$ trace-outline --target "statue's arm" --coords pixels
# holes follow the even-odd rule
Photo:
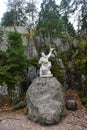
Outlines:
[[[49,54],[47,55],[48,59],[52,54],[52,50],[53,52],[54,48],[51,48]]]

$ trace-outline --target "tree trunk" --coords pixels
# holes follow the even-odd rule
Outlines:
[[[85,12],[86,12],[86,18],[87,16],[87,9],[86,0],[83,0]]]

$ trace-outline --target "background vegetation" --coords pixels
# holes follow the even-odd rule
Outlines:
[[[45,53],[48,53],[50,47],[55,47],[55,58],[51,59],[53,65],[52,70],[52,72],[57,79],[67,88],[79,89],[82,90],[84,95],[86,95],[87,91],[87,4],[86,0],[61,0],[60,5],[56,4],[55,0],[42,0],[41,5],[41,9],[39,13],[36,7],[37,7],[37,3],[33,1],[26,2],[25,0],[10,1],[8,0],[7,7],[8,7],[8,11],[4,13],[4,14],[1,21],[1,27],[4,26],[4,27],[11,26],[26,26],[29,30],[33,29],[35,33],[35,35],[34,39],[38,36],[39,38],[44,40],[44,43],[40,42],[41,46],[41,48],[37,48],[38,52],[39,56],[40,55],[40,51],[44,49]],[[29,61],[28,60],[24,52],[25,52],[25,48],[22,43],[21,34],[19,33],[15,30],[14,32],[9,32],[7,36],[7,43],[8,41],[7,49],[4,53],[4,51],[0,51],[0,84],[5,83],[9,86],[7,87],[13,89],[16,84],[21,82],[25,80],[25,71],[29,64],[34,64],[34,60],[33,63]],[[68,46],[67,50],[65,50],[61,51],[52,40],[57,38],[59,38],[63,44],[67,46],[66,42],[67,44],[68,42]],[[71,18],[74,13],[78,24],[76,31],[73,25],[70,21],[70,17]],[[0,33],[0,42],[1,44],[3,32],[1,28]],[[45,44],[47,43],[46,39],[50,39],[50,45]],[[36,64],[36,60],[35,63],[37,67],[38,65]]]

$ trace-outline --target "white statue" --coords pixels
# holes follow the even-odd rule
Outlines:
[[[39,61],[39,64],[41,64],[40,71],[40,77],[52,77],[53,76],[50,71],[51,66],[51,62],[49,61],[49,57],[53,56],[52,52],[54,49],[55,48],[51,48],[49,54],[47,55],[45,55],[43,51],[41,54],[41,57]]]

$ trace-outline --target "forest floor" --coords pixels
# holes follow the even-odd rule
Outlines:
[[[33,122],[29,120],[28,120],[26,115],[24,115],[24,110],[26,109],[17,110],[16,112],[12,112],[11,113],[10,108],[6,107],[1,108],[0,111],[0,130],[87,130],[87,111],[83,106],[81,103],[79,98],[75,99],[77,100],[78,108],[76,111],[71,111],[67,110],[67,114],[66,117],[61,120],[60,123],[56,124],[57,125],[42,126],[39,124]]]

